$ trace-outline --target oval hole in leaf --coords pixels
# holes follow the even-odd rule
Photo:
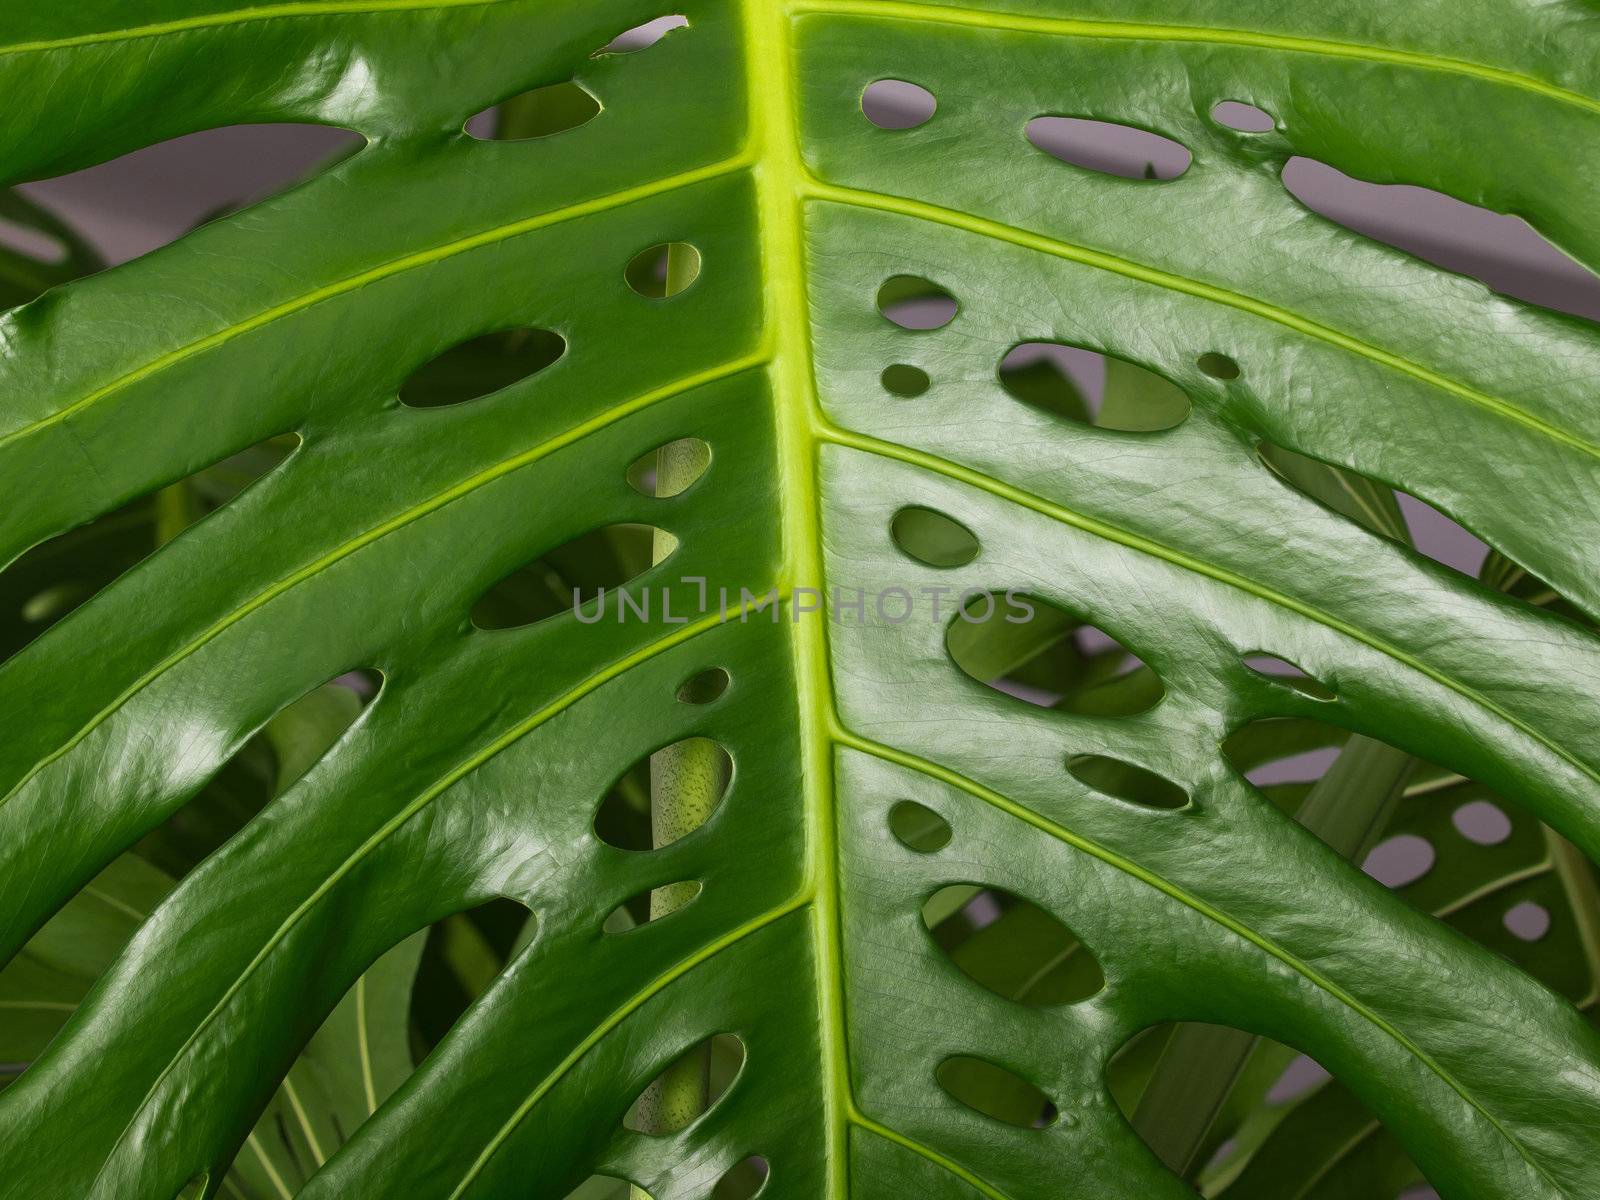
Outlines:
[[[1259,107],[1239,101],[1225,100],[1215,105],[1211,111],[1211,116],[1217,123],[1241,132],[1263,133],[1272,131],[1276,124],[1271,115]]]
[[[1152,432],[1175,428],[1189,416],[1192,406],[1188,394],[1164,377],[1137,364],[1074,346],[1049,342],[1024,342],[1012,348],[1001,360],[998,373],[1001,384],[1010,396],[1033,408],[1095,427],[1131,432]]]
[[[730,677],[727,671],[721,668],[710,668],[698,673],[683,683],[677,690],[676,697],[680,702],[696,705],[712,703],[723,695],[730,683]]]
[[[884,389],[894,395],[906,398],[913,398],[921,395],[927,391],[931,382],[927,373],[920,368],[906,364],[893,364],[882,371],[881,382]]]
[[[534,918],[525,904],[499,896],[473,908],[447,916],[429,929],[417,970],[417,985],[413,988],[410,1009],[412,1023],[426,1048],[436,1047],[472,1004],[485,992],[515,954],[532,936]]]
[[[633,291],[644,298],[658,300],[673,297],[687,290],[700,276],[702,264],[700,252],[691,244],[680,242],[656,244],[639,252],[630,261],[625,270],[625,280]]]
[[[0,571],[0,611],[8,615],[0,624],[0,663],[9,658],[159,548],[245,491],[250,485],[283,465],[303,441],[299,433],[286,433],[257,443],[183,478],[153,490],[81,526],[37,544]]]
[[[1504,914],[1503,924],[1512,935],[1525,942],[1536,942],[1545,937],[1551,928],[1552,920],[1550,912],[1543,906],[1533,901],[1521,901]]]
[[[594,96],[573,79],[525,91],[477,114],[466,123],[465,131],[475,139],[512,142],[538,139],[581,127],[600,113],[602,107]]]
[[[1166,689],[1155,672],[1107,633],[1040,597],[1015,591],[1009,594],[976,592],[966,594],[959,603],[959,618],[950,622],[945,643],[955,665],[973,679],[1005,695],[1036,706],[1087,715],[1129,716],[1150,710],[1163,696]]]
[[[1499,556],[1491,563],[1489,546],[1450,517],[1424,501],[1343,464],[1329,463],[1263,440],[1257,447],[1263,462],[1289,486],[1335,512],[1393,540],[1409,544],[1421,554],[1454,571],[1475,578],[1486,572],[1493,572],[1492,586],[1501,587],[1521,599],[1550,605],[1555,611],[1563,611],[1564,599]]]
[[[592,617],[602,592],[612,594],[666,558],[677,545],[675,537],[653,526],[628,523],[603,527],[575,538],[514,571],[487,590],[470,611],[472,625],[486,631],[526,626],[579,608]]]
[[[889,826],[896,839],[909,849],[919,853],[932,853],[944,848],[952,839],[953,831],[947,820],[929,808],[915,801],[903,800],[893,805],[889,813]]]
[[[921,909],[922,921],[937,945],[961,971],[978,984],[1004,998],[1032,1007],[1051,1007],[1080,1002],[1098,993],[1106,983],[1098,961],[1065,924],[1037,904],[1001,889],[971,885],[949,885],[930,896]]]
[[[1497,292],[1543,307],[1600,320],[1600,279],[1520,218],[1470,204],[1433,189],[1403,184],[1375,184],[1354,178],[1325,163],[1297,155],[1286,162],[1281,176],[1285,189],[1305,207],[1352,232],[1414,256],[1443,269],[1474,278]]]
[[[1256,652],[1244,657],[1245,664],[1252,671],[1279,684],[1292,688],[1318,700],[1334,700],[1336,695],[1331,690],[1293,663],[1282,658],[1261,652]]]
[[[946,1092],[959,1102],[987,1117],[1025,1129],[1041,1129],[1052,1125],[1058,1117],[1057,1107],[1040,1089],[1012,1071],[983,1059],[970,1056],[954,1056],[941,1063],[935,1071],[935,1079]]]
[[[1177,178],[1185,173],[1192,161],[1192,153],[1180,143],[1158,134],[1131,126],[1091,119],[1059,116],[1038,116],[1027,123],[1024,135],[1036,148],[1066,163],[1105,174],[1136,180],[1165,181]]]
[[[623,850],[641,852],[671,844],[703,825],[725,798],[733,776],[733,762],[726,749],[708,738],[694,737],[672,744],[639,761],[621,775],[598,806],[594,823],[595,834],[608,844]],[[651,784],[653,766],[657,774],[687,769],[704,782],[703,803],[671,824],[654,821]]]
[[[670,498],[681,494],[701,478],[711,464],[711,450],[708,443],[699,438],[687,437],[674,440],[646,453],[630,465],[625,476],[633,489],[643,495],[655,498]]]
[[[1177,784],[1140,766],[1103,755],[1081,754],[1068,759],[1068,771],[1080,782],[1101,793],[1126,802],[1144,807],[1167,810],[1182,809],[1190,803],[1187,792]]]
[[[634,1132],[660,1136],[680,1131],[710,1110],[727,1092],[737,1078],[747,1056],[742,1040],[733,1034],[719,1033],[691,1047],[664,1069],[661,1074],[644,1089],[623,1118],[624,1127]]]
[[[689,26],[688,18],[681,14],[671,14],[658,17],[623,31],[606,44],[591,53],[590,57],[597,58],[603,55],[633,53],[654,46],[674,30]]]
[[[946,569],[964,566],[975,560],[980,552],[980,544],[972,532],[956,520],[934,510],[918,506],[899,509],[891,521],[891,537],[898,548],[912,558],[931,567]]]
[[[603,933],[620,934],[662,919],[685,907],[699,896],[704,887],[700,881],[691,880],[665,884],[631,897],[608,914],[602,925]]]
[[[1426,839],[1413,834],[1401,834],[1385,839],[1372,849],[1361,866],[1365,873],[1391,889],[1404,888],[1418,881],[1432,869],[1436,856],[1433,846]]]
[[[710,1200],[752,1200],[761,1193],[770,1175],[770,1166],[766,1159],[756,1154],[746,1158],[732,1168],[717,1182],[710,1195]]]
[[[486,334],[460,342],[416,369],[400,387],[398,396],[402,404],[414,408],[434,408],[455,405],[497,393],[551,366],[565,354],[566,340],[553,331],[534,327],[519,327]]]
[[[1208,352],[1199,356],[1196,364],[1203,373],[1213,378],[1223,381],[1233,381],[1241,376],[1240,366],[1229,356],[1214,352]]]
[[[954,319],[960,309],[957,301],[947,290],[923,277],[907,275],[895,275],[886,280],[879,288],[876,300],[880,313],[893,324],[910,331],[927,331],[944,327]]]
[[[863,91],[860,103],[863,114],[877,128],[892,131],[902,131],[922,125],[932,118],[937,108],[937,100],[931,91],[917,84],[897,79],[880,79],[869,84]]]
[[[1489,846],[1502,844],[1511,837],[1513,830],[1511,819],[1500,807],[1486,800],[1474,800],[1456,809],[1452,814],[1451,820],[1454,827],[1464,838],[1478,845]]]
[[[367,144],[355,130],[310,122],[272,122],[215,127],[150,144],[68,174],[22,184],[18,190],[25,198],[75,230],[86,230],[106,265],[119,265],[170,244],[204,224],[258,202],[355,153]],[[85,262],[86,270],[102,264]]]

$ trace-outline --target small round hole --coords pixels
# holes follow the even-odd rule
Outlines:
[[[720,698],[726,690],[730,682],[730,677],[727,671],[721,668],[711,668],[698,673],[682,684],[677,691],[676,697],[680,702],[696,705],[708,704]]]
[[[917,561],[936,568],[953,568],[968,565],[978,556],[980,545],[975,535],[963,525],[951,518],[931,509],[913,506],[898,510],[891,523],[891,536],[898,548]]]
[[[1241,132],[1263,133],[1272,131],[1276,124],[1271,115],[1259,107],[1239,101],[1227,100],[1216,104],[1211,111],[1212,119],[1222,125]]]
[[[631,290],[648,299],[664,299],[680,294],[692,285],[700,275],[702,263],[700,252],[688,243],[674,242],[655,245],[636,254],[625,269],[625,278]]]
[[[878,291],[877,302],[880,313],[892,323],[906,330],[925,331],[943,328],[954,319],[959,309],[958,303],[949,292],[925,278],[907,275],[896,275],[885,281]]]
[[[1526,942],[1535,942],[1546,936],[1552,924],[1551,914],[1544,906],[1532,901],[1523,901],[1514,906],[1504,914],[1503,922],[1506,929],[1519,939]]]
[[[1433,846],[1422,837],[1410,834],[1400,834],[1379,843],[1368,855],[1363,865],[1364,872],[1384,885],[1393,889],[1403,888],[1418,881],[1432,869],[1436,856]]]
[[[861,99],[862,112],[872,124],[881,129],[899,131],[917,127],[931,119],[937,109],[937,100],[930,91],[916,84],[896,79],[881,79],[870,84],[864,89]]]
[[[906,398],[911,398],[922,395],[929,387],[931,382],[927,373],[920,368],[906,364],[894,364],[884,370],[881,377],[882,386],[891,394]]]
[[[1452,814],[1452,823],[1461,836],[1479,845],[1490,846],[1501,844],[1511,837],[1513,829],[1511,820],[1503,810],[1487,800],[1476,800],[1463,805]]]
[[[653,498],[672,498],[684,492],[702,476],[711,463],[710,446],[700,438],[679,438],[641,456],[627,469],[626,478],[630,486],[641,494]]]
[[[889,815],[889,826],[895,838],[908,848],[918,853],[932,853],[942,849],[952,840],[953,831],[947,820],[929,808],[913,801],[903,800],[892,806]]]
[[[1197,361],[1197,365],[1202,372],[1218,380],[1229,381],[1239,378],[1241,371],[1239,365],[1232,358],[1219,353],[1209,352],[1201,355]]]

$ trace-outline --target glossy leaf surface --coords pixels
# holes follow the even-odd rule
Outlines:
[[[1177,1020],[1243,1029],[1315,1058],[1451,1200],[1587,1197],[1600,1191],[1600,1035],[1581,1011],[1583,973],[1486,947],[1447,886],[1409,904],[1336,854],[1244,779],[1218,747],[1260,717],[1313,719],[1384,741],[1507,798],[1575,871],[1600,852],[1600,641],[1590,627],[1458,575],[1291,487],[1257,451],[1262,442],[1420,496],[1595,618],[1600,346],[1593,325],[1519,302],[1327,221],[1286,193],[1279,172],[1293,154],[1521,215],[1581,263],[1598,263],[1594,9],[1579,0],[1380,6],[1360,0],[1003,0],[683,0],[680,23],[640,50],[612,40],[663,13],[636,0],[313,0],[228,9],[211,0],[21,1],[0,12],[0,184],[54,176],[189,131],[250,122],[318,122],[358,130],[368,145],[303,183],[124,266],[50,290],[0,323],[0,559],[7,561],[264,443],[297,435],[288,456],[39,632],[0,666],[0,955],[26,954],[122,855],[186,807],[286,707],[352,670],[382,686],[309,769],[250,813],[133,928],[61,985],[62,1027],[0,1095],[0,1196],[164,1200],[183,1194],[560,1198],[601,1174],[669,1200],[700,1196],[752,1154],[766,1161],[762,1197],[1165,1198],[1191,1194],[1134,1133],[1109,1090],[1106,1064],[1142,1030]],[[352,1096],[343,1058],[320,1111],[287,1135],[300,1175],[238,1156],[349,1014],[351,990],[419,930],[500,899],[534,914],[510,959],[409,1076],[403,1054]],[[1063,928],[1096,982],[1046,1005],[987,987],[930,936],[922,905],[951,884],[1022,899]],[[998,366],[1022,342],[1078,346],[1182,389],[1190,403],[1098,425],[1013,395]],[[473,606],[530,562],[559,597],[558,549],[622,525],[657,530],[600,606],[479,628]],[[984,683],[1088,626],[1137,656],[1137,701],[1035,706]],[[534,373],[448,406],[402,404],[405,383],[456,346],[526,328],[562,339]],[[1061,161],[1024,136],[1040,115],[1147,129],[1193,155],[1180,178],[1125,177]],[[623,1125],[640,1093],[713,1034],[737,1036],[746,1057],[723,1095],[678,1132],[651,1136]],[[951,659],[957,597],[1014,591],[1061,615],[1034,646],[1005,645],[978,679]],[[463,126],[490,106],[572,80],[600,112],[545,135],[482,141]],[[706,802],[688,826],[625,850],[595,817],[609,794],[649,813],[662,782]],[[1139,769],[1189,798],[1157,808],[1085,784],[1067,765],[1084,755]],[[876,79],[913,82],[938,103],[919,125],[868,121],[859,98]],[[894,526],[911,509],[966,532],[962,553],[912,556]],[[630,466],[685,438],[710,448],[681,489],[664,455],[653,491],[629,484]],[[879,297],[898,278],[950,299],[934,321],[886,320]],[[899,841],[889,814],[911,800],[950,827],[937,850]],[[1265,679],[1246,658],[1293,662],[1332,700]],[[1275,127],[1243,133],[1210,117],[1220,101],[1255,104]],[[949,1062],[985,1064],[964,1103],[940,1079]],[[928,376],[916,396],[884,388],[895,363]],[[714,667],[728,685],[703,704],[684,685]],[[1105,402],[1128,405],[1135,378],[1119,367]],[[1006,1102],[974,1092],[1007,1077],[1026,1085]],[[664,246],[649,287],[629,267]]]

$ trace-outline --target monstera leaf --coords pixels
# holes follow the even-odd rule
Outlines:
[[[371,702],[295,782],[237,819],[158,904],[76,964],[0,1101],[0,1196],[171,1200],[176,1196],[427,1197],[700,1196],[1050,1198],[1390,1195],[1424,1177],[1445,1198],[1580,1198],[1600,1193],[1600,1037],[1590,1022],[1597,923],[1590,863],[1600,852],[1600,576],[1595,569],[1600,342],[1592,325],[1512,299],[1320,217],[1284,190],[1291,156],[1521,215],[1580,262],[1593,264],[1600,93],[1587,0],[1279,4],[1260,0],[683,0],[676,13],[630,0],[312,0],[226,8],[212,0],[17,0],[0,15],[3,183],[38,181],[197,129],[286,120],[349,127],[367,144],[299,185],[118,268],[55,287],[6,315],[0,340],[0,521],[15,594],[0,693],[0,949],[36,962],[118,856],[162,838],[282,711],[351,671],[382,678]],[[403,943],[423,929],[509,903],[530,916],[483,990],[406,1075]],[[1448,833],[1410,789],[1441,783],[1504,798],[1528,858],[1473,862],[1396,893],[1354,865],[1380,827]],[[1303,803],[1253,787],[1223,743],[1320,725],[1358,736]],[[1495,579],[1461,577],[1393,536],[1395,487],[1436,506],[1495,549]],[[1186,157],[1103,171],[1053,140],[1095,120],[1141,130]],[[1107,355],[1102,409],[1003,359],[1027,342]],[[1493,903],[1543,891],[1558,953],[1506,958]],[[1296,1052],[1334,1079],[1288,1107],[1250,1106]],[[897,79],[923,108],[869,120],[863,90]],[[375,972],[386,976],[380,1066],[362,1021]],[[13,277],[14,302],[95,265]],[[123,514],[164,529],[134,566]],[[1250,133],[1213,115],[1228,100],[1266,114]],[[232,463],[254,482],[218,490],[212,467]],[[1186,1113],[1182,1139],[1148,1115]]]

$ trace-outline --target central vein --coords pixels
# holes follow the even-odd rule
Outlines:
[[[815,394],[805,282],[803,207],[806,186],[795,109],[788,11],[774,0],[744,0],[744,18],[752,155],[765,281],[765,331],[773,351],[769,374],[777,428],[785,591],[822,586],[821,535],[817,472],[820,423]],[[847,1194],[846,1126],[851,1108],[844,1022],[832,736],[834,708],[824,621],[804,618],[790,623],[802,751],[803,802],[807,813],[808,884],[811,894],[826,1144],[823,1155],[827,1177],[824,1195],[839,1200]]]

